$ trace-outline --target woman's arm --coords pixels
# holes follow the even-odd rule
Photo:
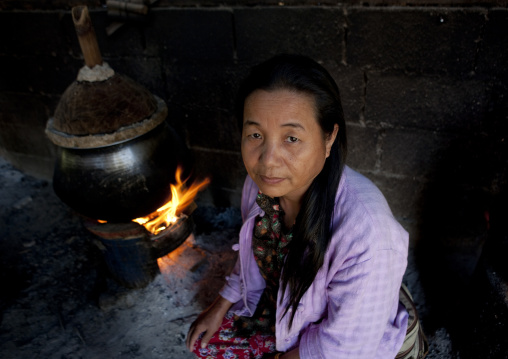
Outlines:
[[[318,324],[311,324],[302,336],[299,344],[302,357],[307,358],[319,357],[326,358],[372,358],[377,355],[383,357],[395,357],[400,335],[405,333],[405,329],[400,328],[396,319],[397,311],[398,292],[403,271],[402,260],[396,252],[388,250],[379,251],[369,260],[347,268],[334,276],[333,281],[329,283],[327,293],[327,313],[325,319]]]
[[[218,296],[214,302],[210,306],[210,307],[201,313],[191,326],[188,333],[186,341],[187,348],[192,351],[197,340],[200,334],[204,333],[201,343],[202,348],[206,347],[210,339],[219,328],[222,322],[224,317],[233,304],[227,300],[220,296]]]

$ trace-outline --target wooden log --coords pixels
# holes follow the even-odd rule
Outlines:
[[[92,68],[96,65],[102,65],[103,61],[97,41],[95,33],[91,20],[87,6],[76,6],[72,8],[72,16],[78,38],[84,58],[86,66]]]

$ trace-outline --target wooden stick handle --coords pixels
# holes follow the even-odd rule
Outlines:
[[[84,56],[85,64],[92,69],[95,65],[102,65],[103,61],[97,41],[94,29],[92,25],[89,13],[87,6],[76,6],[72,8],[72,15],[79,42]]]
[[[148,11],[148,7],[140,2],[140,4],[136,3],[128,3],[123,1],[113,0],[107,0],[106,5],[107,3],[108,10],[115,10],[119,15],[124,14],[124,15],[130,12],[145,15],[147,15]]]

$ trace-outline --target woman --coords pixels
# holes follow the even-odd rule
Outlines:
[[[344,165],[346,150],[345,125],[338,87],[324,67],[303,56],[279,55],[254,68],[241,87],[238,104],[238,115],[242,125],[241,152],[248,175],[242,192],[242,214],[244,223],[240,232],[240,242],[233,248],[239,251],[239,259],[218,299],[191,324],[186,345],[199,357],[236,358],[395,358],[404,341],[408,319],[408,312],[399,302],[399,290],[407,262],[408,234],[394,219],[382,194],[368,179]]]

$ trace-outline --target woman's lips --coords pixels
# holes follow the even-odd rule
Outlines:
[[[261,175],[259,176],[264,183],[271,184],[271,185],[280,183],[281,182],[285,179],[284,178],[274,177],[269,177]]]

